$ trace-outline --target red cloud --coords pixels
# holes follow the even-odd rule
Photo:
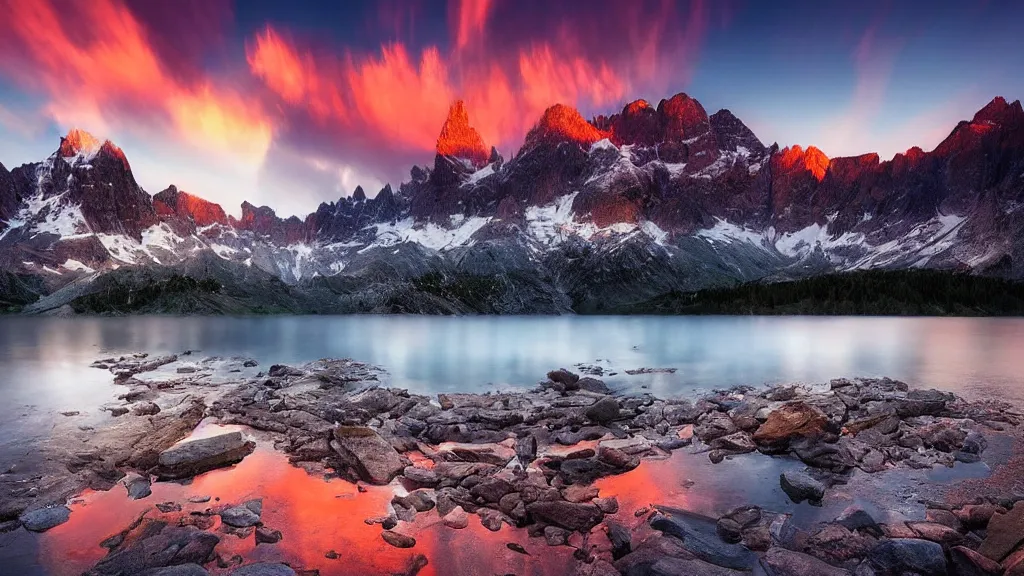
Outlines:
[[[169,64],[152,41],[149,30],[121,0],[96,0],[86,3],[67,3],[54,0],[0,0],[0,12],[6,16],[0,23],[0,71],[26,89],[46,96],[44,111],[63,126],[81,125],[104,133],[119,129],[137,131],[142,126],[163,130],[170,128],[181,141],[208,151],[223,152],[252,161],[261,161],[271,139],[271,127],[260,106],[234,91],[202,77],[189,78],[182,67]]]
[[[586,112],[617,107],[644,90],[657,98],[686,81],[709,22],[708,10],[700,0],[689,3],[684,13],[676,2],[598,2],[582,11],[551,2],[483,0],[454,0],[449,11],[451,52],[435,45],[416,50],[402,43],[385,44],[374,54],[330,54],[286,37],[270,26],[246,46],[251,70],[294,114],[304,115],[322,125],[335,125],[334,137],[350,143],[341,147],[350,151],[353,138],[377,149],[386,147],[421,153],[432,149],[452,101],[464,99],[471,122],[486,142],[507,150],[518,145],[547,107],[560,103],[579,107]],[[346,113],[326,114],[335,108]]]

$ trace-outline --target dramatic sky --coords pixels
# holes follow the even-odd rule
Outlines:
[[[465,99],[472,124],[508,158],[546,107],[557,102],[575,105],[587,116],[613,112],[637,97],[654,102],[683,90],[702,102],[709,112],[728,107],[767,143],[817,145],[831,157],[878,151],[885,159],[916,144],[931,150],[953,127],[998,94],[1012,100],[1024,97],[1024,3],[1018,0],[845,2],[732,0],[383,0],[376,2],[353,0],[0,0],[0,161],[9,167],[47,157],[70,127],[84,128],[123,147],[141,185],[153,194],[171,184],[220,203],[236,214],[243,199],[275,207],[281,215],[309,213],[319,202],[350,194],[358,183],[372,196],[384,182],[399,183],[413,164],[431,162],[434,143],[452,100]]]

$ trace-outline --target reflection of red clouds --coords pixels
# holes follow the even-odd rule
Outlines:
[[[336,575],[396,573],[405,568],[414,554],[425,554],[430,563],[420,574],[474,574],[487,567],[486,573],[508,573],[552,576],[569,573],[572,549],[549,550],[541,539],[529,539],[525,529],[502,528],[498,533],[486,530],[473,515],[468,528],[459,531],[444,527],[435,511],[419,514],[413,526],[402,522],[396,530],[416,537],[417,546],[402,551],[383,542],[380,526],[364,524],[363,519],[385,515],[394,488],[370,486],[363,494],[352,484],[338,480],[326,482],[288,464],[285,456],[261,447],[237,466],[204,474],[186,486],[170,483],[154,483],[152,496],[138,501],[127,500],[121,486],[107,492],[86,492],[74,506],[70,521],[41,535],[40,559],[48,572],[57,576],[79,575],[103,557],[106,551],[97,545],[103,538],[118,533],[156,502],[172,501],[182,503],[184,512],[263,497],[263,523],[284,535],[279,544],[256,546],[252,536],[243,540],[213,529],[222,539],[216,550],[223,555],[241,554],[249,561],[284,561],[298,567],[318,568],[324,576]],[[186,503],[189,496],[218,496],[222,501],[199,504]],[[505,547],[507,542],[517,542],[535,554],[527,557]],[[341,557],[334,561],[323,556],[329,550],[336,550]],[[161,516],[154,509],[149,516]]]
[[[129,112],[137,122],[155,114],[174,128],[178,137],[195,146],[214,151],[229,152],[250,159],[261,159],[270,142],[270,128],[259,107],[236,93],[216,87],[204,80],[188,82],[170,73],[153,48],[143,27],[121,0],[101,0],[60,7],[51,0],[32,1],[0,0],[0,69],[29,89],[45,92],[51,100],[46,109],[60,122],[70,124],[87,123],[98,124],[121,123],[131,127],[124,117]]]

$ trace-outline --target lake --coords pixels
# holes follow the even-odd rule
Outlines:
[[[629,393],[649,392],[660,397],[687,396],[704,389],[783,382],[824,383],[835,377],[888,376],[921,387],[935,387],[973,398],[1001,398],[1024,403],[1024,319],[984,318],[778,317],[588,317],[301,316],[232,318],[208,317],[46,318],[8,317],[0,319],[0,425],[0,464],[13,457],[38,435],[46,434],[61,411],[81,411],[84,425],[110,417],[97,408],[122,393],[106,371],[87,368],[99,357],[142,351],[157,354],[199,350],[205,355],[250,356],[268,366],[272,363],[300,363],[326,357],[347,357],[379,365],[388,371],[387,384],[426,394],[534,386],[550,369],[584,363],[602,367],[605,380],[617,391]],[[641,368],[675,368],[675,373],[628,375],[625,371]]]

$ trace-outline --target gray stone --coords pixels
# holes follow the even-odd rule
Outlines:
[[[392,446],[371,428],[355,426],[340,426],[333,431],[332,447],[341,459],[343,464],[353,469],[360,479],[372,484],[382,485],[387,484],[405,468],[407,463]]]
[[[240,431],[234,431],[225,434],[183,442],[175,445],[159,453],[157,475],[162,479],[173,479],[189,477],[210,470],[238,462],[253,451],[255,444],[246,440]]]
[[[593,421],[601,423],[607,423],[620,417],[620,409],[618,401],[614,397],[606,396],[596,402],[585,410],[585,416]]]
[[[806,500],[813,502],[820,502],[825,492],[825,488],[824,484],[803,472],[791,470],[787,471],[780,475],[780,483],[782,488],[795,504]]]
[[[66,506],[56,506],[54,507],[41,508],[23,513],[19,519],[22,524],[27,530],[35,532],[43,532],[68,521],[71,511]]]
[[[655,514],[650,521],[651,527],[682,541],[682,546],[699,559],[718,566],[739,570],[750,570],[757,562],[758,556],[742,545],[724,542],[717,536],[717,520],[685,511],[660,507],[661,513]]]
[[[144,477],[138,474],[132,473],[128,473],[122,481],[126,488],[129,498],[133,500],[141,499],[151,495],[151,483],[148,477]]]
[[[761,560],[761,566],[768,576],[849,576],[850,572],[844,569],[832,566],[810,555],[788,550],[781,548],[770,548]]]
[[[220,514],[221,519],[226,524],[238,528],[242,528],[254,526],[260,523],[261,519],[262,506],[258,500],[253,500],[240,505],[223,510]]]
[[[947,575],[947,570],[945,556],[941,545],[927,540],[903,538],[896,538],[881,542],[870,551],[868,558],[874,568],[884,574],[893,574],[916,573],[932,575]]]

